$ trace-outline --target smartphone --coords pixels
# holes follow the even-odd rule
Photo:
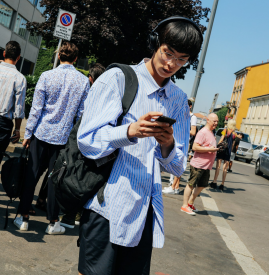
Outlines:
[[[162,122],[169,123],[170,126],[174,124],[176,121],[176,120],[165,116],[161,116],[157,118],[156,121]]]

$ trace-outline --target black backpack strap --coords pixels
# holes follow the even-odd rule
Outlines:
[[[117,124],[118,126],[122,124],[123,117],[127,114],[135,98],[138,88],[138,79],[136,74],[132,68],[128,65],[116,63],[112,63],[114,64],[109,65],[106,70],[117,67],[121,69],[125,76],[125,89],[124,94],[122,100],[122,104],[123,112],[119,118],[118,119]]]
[[[128,112],[135,98],[138,88],[138,79],[136,74],[132,68],[128,65],[116,63],[114,63],[109,66],[108,66],[106,70],[117,67],[121,69],[125,76],[125,87],[124,94],[122,100],[122,104],[123,112],[120,116],[117,121],[117,126],[121,125],[122,123],[123,118]],[[97,194],[97,198],[99,203],[103,203],[104,199],[104,190],[106,186],[106,182],[99,190]]]

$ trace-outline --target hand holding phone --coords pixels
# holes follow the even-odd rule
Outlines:
[[[169,123],[170,127],[171,126],[176,122],[176,120],[162,115],[163,116],[160,116],[155,120],[161,122]]]

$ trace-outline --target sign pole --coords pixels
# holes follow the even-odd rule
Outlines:
[[[61,46],[62,42],[62,39],[59,39],[58,47],[56,53],[55,51],[55,56],[53,69],[55,69],[57,65],[58,60],[58,56],[59,50]]]

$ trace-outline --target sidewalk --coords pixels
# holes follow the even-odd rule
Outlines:
[[[165,195],[164,200],[165,224],[165,246],[161,249],[154,249],[153,254],[151,268],[151,275],[167,275],[190,274],[194,275],[202,274],[207,275],[214,274],[235,274],[240,275],[244,273],[227,247],[203,207],[201,199],[197,197],[196,207],[201,210],[197,216],[190,216],[180,211],[183,195]],[[0,240],[1,244],[0,257],[0,275],[10,274],[14,275],[21,274],[29,275],[34,274],[47,274],[51,275],[62,274],[66,274],[77,275],[78,250],[76,243],[78,236],[78,226],[74,229],[66,229],[66,235],[50,236],[45,234],[47,223],[44,212],[37,209],[37,215],[30,218],[30,231],[24,232],[19,232],[12,222],[19,202],[15,202],[10,208],[9,215],[9,226],[7,230],[3,230],[7,199],[0,184]],[[163,186],[167,186],[169,181],[169,174],[162,174]],[[34,199],[36,200],[41,183],[40,181],[37,188]]]

